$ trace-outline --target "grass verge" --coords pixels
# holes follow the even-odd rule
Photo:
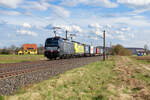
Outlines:
[[[3,100],[3,98],[0,94],[0,100]]]
[[[137,72],[135,76],[136,79],[143,80],[146,84],[150,84],[150,70],[148,70],[144,68],[142,69],[140,70],[142,71],[137,71]],[[149,67],[150,63],[150,60],[145,59],[141,60],[137,60],[136,58],[132,58],[132,60],[135,64],[136,62],[136,65],[142,66],[143,65],[144,66],[145,66]],[[146,56],[147,59],[149,57],[150,59],[150,56]],[[143,64],[141,65],[139,64]]]
[[[130,56],[130,58],[134,61],[138,63],[145,64],[150,64],[150,56],[141,56],[143,57],[139,56],[141,57],[135,56]]]
[[[0,55],[0,63],[15,63],[24,62],[28,62],[31,61],[29,62],[33,61],[37,61],[45,58],[44,57],[43,55]]]
[[[4,99],[7,100],[107,100],[110,95],[115,94],[114,92],[110,91],[107,89],[108,85],[114,81],[114,79],[117,75],[117,73],[113,71],[114,67],[115,67],[115,63],[113,59],[112,59],[105,62],[96,62],[88,65],[81,68],[74,69],[66,72],[65,73],[54,77],[49,80],[47,80],[38,84],[36,84],[20,89],[17,93],[17,94],[10,96],[4,96]]]

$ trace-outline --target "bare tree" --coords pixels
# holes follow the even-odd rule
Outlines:
[[[15,45],[11,45],[9,48],[10,54],[15,54],[15,52],[17,48]]]
[[[144,49],[147,55],[148,55],[148,45],[146,43],[144,46]]]
[[[39,44],[38,49],[38,54],[44,54],[44,45],[43,44]]]
[[[11,45],[10,48],[11,50],[15,51],[17,47],[15,45]]]

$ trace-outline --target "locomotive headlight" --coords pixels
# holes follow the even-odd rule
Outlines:
[[[58,48],[57,50],[59,53],[60,49],[60,48]]]

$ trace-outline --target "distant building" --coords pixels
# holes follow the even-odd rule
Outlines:
[[[18,55],[29,54],[37,54],[37,45],[35,44],[24,44],[21,49],[21,50],[18,51]]]
[[[138,53],[142,53],[142,55],[145,55],[146,52],[145,52],[144,48],[125,48],[129,50],[130,50],[133,55],[137,55]]]

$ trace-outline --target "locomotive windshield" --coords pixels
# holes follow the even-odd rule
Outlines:
[[[52,38],[50,38],[46,40],[45,46],[48,47],[54,47],[58,46],[58,39]]]

